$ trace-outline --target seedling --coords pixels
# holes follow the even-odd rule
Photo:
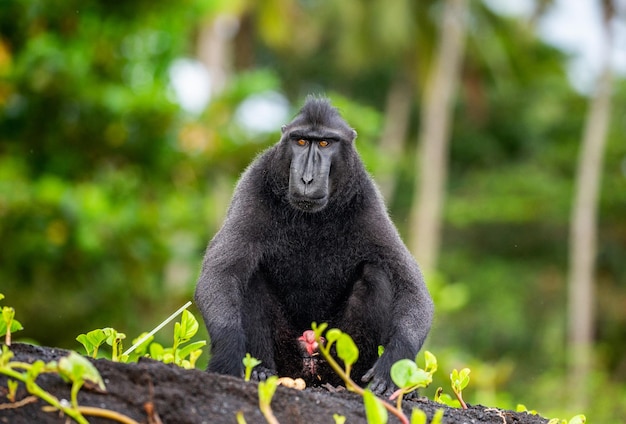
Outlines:
[[[434,401],[454,408],[461,408],[461,404],[460,403],[457,399],[453,399],[449,394],[445,393],[443,393],[443,388],[439,387],[436,391],[434,398]]]
[[[411,416],[411,424],[427,424],[427,415],[423,411],[418,408],[413,408]],[[444,409],[438,409],[433,416],[433,418],[429,424],[441,424],[444,413]]]
[[[198,341],[184,346],[198,331],[199,325],[193,314],[186,310],[192,303],[188,302],[147,334],[145,332],[133,341],[133,345],[127,350],[122,353],[122,340],[126,338],[125,334],[109,327],[95,330],[80,335],[76,338],[84,347],[88,356],[97,357],[99,347],[105,342],[112,347],[111,361],[123,362],[136,361],[140,357],[147,355],[154,359],[167,363],[173,363],[187,369],[194,368],[197,360],[203,352],[200,348],[206,345],[206,341]],[[181,322],[175,323],[173,343],[172,348],[165,348],[158,343],[153,342],[154,334],[182,312]]]
[[[270,376],[265,382],[260,382],[258,386],[259,402],[259,407],[266,420],[270,424],[279,424],[278,420],[275,417],[271,408],[271,401],[274,394],[278,385],[277,383],[278,377],[276,376]]]
[[[333,417],[335,424],[345,424],[346,420],[346,417],[342,415],[338,414],[333,414]]]
[[[399,388],[390,398],[390,400],[397,399],[397,408],[401,409],[401,402],[404,395],[420,388],[424,388],[432,383],[433,374],[436,372],[438,366],[436,357],[430,351],[425,351],[425,368],[423,369],[417,365],[417,357],[415,361],[407,359],[402,359],[392,365],[390,373],[392,380]]]
[[[58,374],[67,382],[72,382],[71,393],[71,403],[74,408],[78,410],[78,405],[77,396],[80,389],[86,382],[95,385],[102,391],[106,391],[104,383],[97,369],[84,357],[73,351],[67,356],[62,358],[58,361]]]
[[[7,383],[8,393],[6,397],[12,403],[16,402],[16,397],[17,389],[19,384],[18,381],[9,379],[8,378]]]
[[[19,331],[23,329],[23,327],[20,322],[14,319],[15,313],[14,307],[5,306],[1,308],[2,318],[0,322],[0,337],[5,335],[5,344],[10,347],[11,343],[11,337],[12,333]],[[5,296],[0,292],[0,300],[4,299]]]
[[[388,413],[382,401],[377,397],[367,388],[363,393],[363,400],[365,409],[366,417],[368,424],[386,424],[388,420]]]
[[[243,411],[238,411],[236,414],[236,418],[237,424],[247,424],[246,420],[245,419]]]
[[[96,368],[83,357],[72,351],[68,357],[61,358],[58,363],[54,360],[48,363],[38,360],[31,364],[12,360],[14,355],[7,346],[3,344],[0,356],[0,373],[5,375],[14,381],[22,382],[29,393],[43,400],[52,406],[52,410],[59,410],[80,424],[89,424],[84,415],[90,415],[102,417],[129,424],[138,424],[135,420],[114,411],[100,408],[79,406],[77,402],[77,393],[84,383],[89,382],[96,385],[104,391],[104,384]],[[72,382],[71,397],[71,404],[69,405],[43,389],[36,382],[36,378],[43,373],[56,373],[66,380]]]
[[[80,342],[86,350],[86,354],[93,358],[97,357],[99,347],[107,340],[107,336],[105,332],[106,329],[97,329],[89,332],[85,334],[81,334],[75,338]]]
[[[462,390],[468,385],[470,378],[469,379],[470,369],[468,368],[463,368],[460,372],[455,368],[450,375],[451,385],[454,393],[461,405],[464,410],[468,408],[462,397]]]
[[[245,380],[246,382],[250,381],[251,376],[253,368],[261,364],[261,361],[253,357],[248,353],[245,356],[242,361],[245,368]]]
[[[199,325],[193,314],[184,309],[180,322],[175,323],[173,346],[169,348],[164,348],[159,344],[155,342],[151,343],[149,347],[150,355],[153,359],[161,361],[165,363],[173,363],[184,368],[189,369],[194,368],[197,360],[203,351],[200,348],[206,345],[206,341],[199,341],[191,343],[183,348],[181,345],[187,343],[198,331]]]
[[[550,424],[584,424],[586,423],[586,419],[585,415],[580,414],[582,415],[577,415],[571,418],[569,421],[556,418],[552,419],[547,423]]]
[[[350,374],[351,367],[358,358],[358,349],[350,336],[338,329],[331,329],[325,332],[325,344],[322,335],[328,326],[325,322],[319,325],[313,322],[312,327],[319,346],[319,351],[330,366],[344,382],[347,389],[361,395],[364,399],[364,403],[366,395],[365,390],[358,385],[351,379]],[[375,397],[380,404],[389,412],[396,416],[402,423],[409,424],[408,418],[404,414],[401,409],[397,409],[392,405]],[[337,343],[336,349],[337,355],[344,363],[344,368],[342,368],[330,353],[332,346]],[[378,408],[374,403],[369,400],[365,408]]]

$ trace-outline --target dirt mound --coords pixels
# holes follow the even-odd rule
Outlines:
[[[92,406],[109,409],[126,415],[142,423],[157,424],[159,419],[165,424],[236,423],[236,412],[242,411],[248,424],[265,422],[258,406],[257,383],[245,383],[242,379],[208,373],[198,370],[188,370],[147,359],[131,364],[117,363],[101,359],[93,361],[107,386],[106,394],[84,388],[79,392],[78,401],[81,406]],[[362,400],[359,396],[348,392],[332,392],[319,388],[300,391],[279,387],[272,401],[272,408],[278,420],[283,424],[300,423],[334,423],[333,414],[345,415],[347,423],[366,423]],[[545,424],[548,420],[532,415],[477,406],[473,406],[466,410],[448,408],[425,399],[404,402],[404,408],[407,414],[415,407],[422,409],[431,419],[436,409],[445,408],[443,423]],[[22,424],[45,423],[65,423],[68,418],[60,416],[58,412],[44,412],[41,408],[47,404],[39,399],[16,408],[7,401],[7,378],[0,374],[0,423]],[[15,355],[14,359],[30,363],[38,359],[45,361],[57,360],[69,352],[63,350],[14,343],[11,348]],[[37,380],[38,384],[61,399],[70,399],[70,386],[55,374],[43,374]],[[19,385],[17,401],[25,399],[29,396],[23,384]],[[90,423],[112,423],[107,419],[87,417]],[[395,418],[390,417],[389,423],[396,422]]]

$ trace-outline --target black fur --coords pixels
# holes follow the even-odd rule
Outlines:
[[[285,127],[280,141],[257,158],[240,178],[223,226],[208,245],[194,299],[202,313],[211,338],[212,354],[209,365],[210,371],[240,376],[243,371],[242,359],[247,352],[261,360],[264,374],[276,372],[280,375],[300,376],[303,365],[296,339],[314,322],[327,322],[352,336],[360,350],[360,357],[352,372],[356,382],[364,376],[376,393],[388,393],[393,387],[389,375],[390,365],[402,358],[414,358],[424,342],[431,325],[433,306],[418,266],[403,243],[388,216],[381,197],[363,166],[354,146],[355,133],[327,100],[309,97],[299,114]],[[322,365],[320,372],[321,381],[337,382]],[[383,356],[377,357],[378,344],[386,347]],[[301,138],[308,142],[306,148],[297,143]],[[332,142],[327,146],[318,143],[327,138]],[[305,178],[304,166],[314,178]],[[327,198],[319,200],[325,186]],[[296,160],[304,165],[295,167]]]

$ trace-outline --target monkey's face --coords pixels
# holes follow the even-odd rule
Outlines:
[[[341,139],[338,133],[328,130],[315,131],[295,128],[285,135],[284,142],[289,144],[285,147],[291,151],[288,200],[293,207],[306,212],[317,212],[321,210],[327,205],[332,190],[331,177],[331,171],[334,161],[338,159],[338,153],[341,147]]]

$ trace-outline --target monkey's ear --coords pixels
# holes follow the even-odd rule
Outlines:
[[[357,134],[356,130],[352,129],[352,141],[354,141],[357,137],[358,134]]]
[[[284,133],[286,131],[287,127],[287,125],[283,125],[282,127],[281,125],[281,133]]]

